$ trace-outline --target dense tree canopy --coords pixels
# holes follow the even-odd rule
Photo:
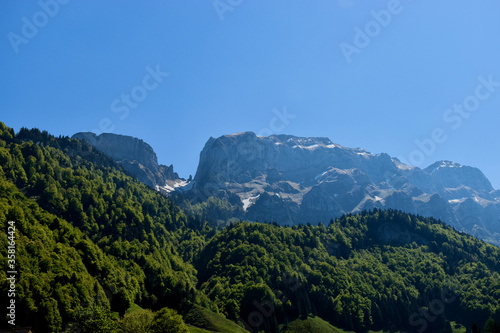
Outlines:
[[[6,221],[15,221],[17,229],[17,255],[20,274],[18,300],[19,323],[33,324],[40,331],[60,332],[62,325],[75,319],[77,307],[104,306],[122,314],[134,302],[156,309],[166,305],[178,307],[189,302],[203,303],[196,294],[197,281],[195,268],[183,260],[181,250],[186,249],[187,256],[194,256],[195,249],[189,243],[204,244],[196,229],[188,229],[186,216],[167,199],[135,180],[105,156],[84,143],[66,138],[55,138],[44,132],[22,129],[17,136],[0,122],[0,220],[3,230],[7,230]],[[2,232],[2,250],[0,259],[6,268],[6,235]],[[5,272],[2,272],[2,297],[6,297]]]

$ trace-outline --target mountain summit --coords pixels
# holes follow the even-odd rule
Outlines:
[[[326,222],[345,213],[354,213],[373,208],[398,209],[406,212],[439,218],[458,229],[500,245],[500,195],[479,169],[448,161],[439,161],[424,169],[406,165],[386,154],[373,154],[363,149],[343,147],[324,137],[300,137],[285,135],[257,136],[251,131],[209,139],[200,155],[200,160],[192,190],[201,198],[230,193],[237,196],[246,220],[275,221],[281,224],[313,223]]]
[[[177,173],[173,171],[173,165],[167,166],[158,164],[157,156],[152,147],[140,139],[134,137],[109,133],[104,133],[99,135],[89,132],[80,132],[73,135],[72,138],[77,139],[84,140],[94,147],[110,157],[119,164],[126,170],[133,174],[139,180],[149,186],[165,193],[169,193],[176,187],[180,185],[185,185],[185,180],[180,178]]]

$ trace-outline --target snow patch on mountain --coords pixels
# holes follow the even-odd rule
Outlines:
[[[254,196],[244,199],[242,199],[243,209],[246,212],[249,207],[260,197],[260,194],[259,194],[255,196]]]
[[[174,191],[187,191],[191,189],[194,184],[184,179],[177,179],[173,180],[167,180],[165,184],[162,186],[157,185],[156,190],[161,192],[165,194],[168,194]]]

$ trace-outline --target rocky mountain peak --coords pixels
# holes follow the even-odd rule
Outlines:
[[[251,132],[245,132],[231,135],[225,135],[215,139],[210,138],[200,155],[200,162],[195,179],[197,183],[217,182],[234,180],[238,181],[259,178],[266,170],[274,169],[291,174],[302,174],[299,176],[314,178],[318,173],[326,170],[325,165],[343,168],[353,167],[358,164],[360,159],[373,158],[389,160],[388,156],[375,156],[362,149],[351,149],[335,144],[327,138],[322,137],[316,138],[305,138],[288,135],[272,135],[268,137],[258,136]],[[304,176],[303,171],[309,174]]]
[[[167,166],[158,164],[157,156],[152,147],[142,140],[134,137],[109,133],[103,133],[99,135],[89,132],[80,132],[73,135],[72,138],[86,141],[94,147],[110,157],[124,168],[138,178],[142,182],[151,187],[168,192],[174,189],[176,184],[184,182],[173,169],[173,165]]]
[[[406,165],[384,153],[374,154],[362,149],[343,147],[324,137],[299,137],[281,134],[266,137],[258,136],[250,131],[209,139],[200,155],[200,161],[192,190],[203,193],[204,197],[230,192],[240,198],[243,218],[262,221],[267,220],[285,224],[326,222],[345,213],[354,213],[367,209],[380,208],[385,209],[390,208],[399,209],[405,212],[437,217],[463,231],[489,236],[500,243],[500,201],[490,182],[479,169],[448,161],[439,161],[424,169]],[[466,206],[471,205],[471,199],[476,208],[485,213],[471,222]]]
[[[494,190],[494,189],[487,177],[477,168],[473,167],[460,165],[459,163],[451,161],[437,161],[422,171],[429,173],[433,179],[433,182],[437,185],[439,189],[447,188],[452,188],[467,187],[481,192],[488,193]]]
[[[128,160],[136,160],[146,167],[153,167],[158,165],[158,161],[157,156],[152,147],[142,140],[134,137],[109,133],[104,133],[97,135],[91,132],[80,132],[73,135],[72,138],[88,141],[93,146],[112,158],[117,161]]]

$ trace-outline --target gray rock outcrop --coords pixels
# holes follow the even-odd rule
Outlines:
[[[209,139],[200,155],[200,161],[192,190],[198,193],[198,198],[214,195],[222,190],[231,192],[239,196],[246,220],[275,221],[281,224],[315,223],[328,221],[345,213],[353,213],[372,208],[392,208],[411,213],[438,218],[460,230],[464,231],[496,244],[500,244],[500,204],[499,191],[495,191],[489,181],[479,169],[448,161],[439,161],[424,169],[406,165],[386,154],[372,154],[360,148],[349,148],[338,145],[325,138],[303,138],[287,135],[272,135],[268,137],[260,137],[251,132],[246,132]]]
[[[151,187],[168,193],[175,188],[175,184],[181,183],[183,181],[173,169],[173,165],[167,166],[158,164],[157,156],[151,146],[143,141],[137,138],[129,136],[105,133],[99,135],[89,132],[81,132],[73,135],[72,138],[84,140],[94,147],[110,157],[125,169],[135,176],[138,180]]]

